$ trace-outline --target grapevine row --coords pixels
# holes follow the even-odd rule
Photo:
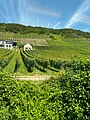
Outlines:
[[[0,57],[0,69],[1,69],[8,65],[8,64],[12,58],[14,54],[14,50],[12,51],[10,51],[7,55]]]
[[[39,64],[39,63],[36,59],[32,58],[31,58],[25,54],[25,53],[21,48],[20,52],[21,50],[21,55],[23,59],[23,60],[28,72],[33,72],[33,71],[35,67],[41,71],[44,72],[46,72],[45,68]]]

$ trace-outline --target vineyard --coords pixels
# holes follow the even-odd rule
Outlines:
[[[47,59],[43,59],[37,56],[30,51],[23,51],[23,49],[8,50],[4,49],[0,51],[1,56],[0,59],[0,70],[3,72],[5,72],[19,74],[27,75],[34,74],[56,74],[60,72],[58,71],[62,68],[61,67],[62,62],[61,61],[57,61],[50,59],[52,60]]]
[[[15,45],[13,50],[5,49],[1,48],[0,51],[0,120],[90,120],[90,34],[75,30],[70,29],[60,30],[52,30],[54,29],[28,27],[11,24],[11,26],[8,24],[1,24],[0,33],[0,40],[17,40],[18,42],[16,47]],[[30,43],[34,49],[30,51],[24,51],[22,46],[27,43]],[[21,75],[24,79],[19,79]],[[33,79],[36,76],[37,80]]]
[[[1,120],[21,120],[19,119],[26,120],[24,119],[31,120],[78,120],[90,120],[90,61],[85,61],[87,62],[82,61],[78,61],[78,64],[77,62],[73,64],[72,64],[71,68],[66,68],[65,74],[63,74],[60,78],[56,79],[51,78],[51,79],[38,84],[33,83],[30,81],[16,81],[12,76],[12,75],[5,74],[1,72],[0,75],[0,107],[0,114]]]
[[[81,59],[87,61],[85,60],[90,59],[90,42],[89,38],[88,41],[85,39],[64,39],[64,41],[60,35],[53,35],[51,34],[53,38],[53,39],[50,38],[46,40],[48,44],[48,46],[34,46],[33,45],[34,49],[33,51],[24,51],[23,48],[14,48],[14,50],[8,50],[0,49],[0,71],[18,74],[26,75],[32,75],[36,74],[51,75],[51,76],[53,75],[57,76],[59,75],[61,71],[65,69],[65,66],[69,66],[70,65],[76,61],[78,61]],[[37,40],[38,42],[38,39]]]

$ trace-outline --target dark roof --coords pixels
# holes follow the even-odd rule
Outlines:
[[[6,44],[13,44],[13,41],[8,41],[10,40],[6,41]]]
[[[6,44],[10,44],[17,43],[17,41],[13,40],[0,40],[1,41],[6,42]]]
[[[4,41],[5,43],[5,40],[0,40],[0,41]]]

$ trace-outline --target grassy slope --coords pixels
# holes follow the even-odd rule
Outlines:
[[[18,39],[16,40],[21,39],[28,39],[26,38],[35,39],[46,39],[48,36],[46,34],[42,34],[40,35],[36,33],[22,34],[18,33],[6,32],[0,32],[0,39]]]
[[[44,58],[53,59],[68,60],[81,59],[79,58],[88,59],[90,58],[89,54],[90,56],[90,40],[88,39],[89,40],[85,39],[64,39],[60,37],[62,36],[58,36],[56,35],[54,40],[50,39],[47,40],[49,41],[47,41],[50,46],[51,47],[38,47],[38,49],[37,49],[31,53],[34,54],[32,53],[36,54],[35,53],[37,54],[38,52],[38,56]]]
[[[16,60],[17,53],[16,50],[13,57],[9,63],[3,70],[4,72],[8,72],[13,73],[15,68]]]
[[[21,40],[21,42],[29,42],[35,46],[37,46],[38,47],[35,47],[33,51],[30,52],[30,53],[34,58],[45,59],[52,59],[64,61],[64,60],[68,61],[79,60],[81,58],[87,60],[85,59],[90,59],[90,39],[82,38],[69,38],[67,39],[61,36],[62,35],[49,34],[54,37],[52,38],[48,38],[50,37],[45,34],[39,35],[37,33],[23,34],[7,32],[0,32],[0,38],[9,38],[13,39],[15,38],[17,40]],[[22,73],[27,74],[27,71],[25,66],[20,55],[20,52],[16,53],[15,54],[13,57],[13,58],[8,65],[4,70],[5,71],[13,72],[15,68],[15,67],[16,58],[17,54],[20,61],[21,65],[18,70],[17,73],[17,74],[21,74]],[[38,70],[35,68],[33,72],[29,74],[56,74],[54,75],[58,74],[54,72],[49,70],[48,68],[47,73],[43,73]],[[49,45],[48,47],[46,43],[50,44]],[[41,47],[39,46],[42,45]],[[47,46],[42,46],[45,45]],[[43,40],[44,38],[44,42]],[[38,46],[37,45],[38,42]]]
[[[90,40],[82,39],[64,39],[60,36],[58,35],[54,35],[54,39],[48,39],[47,41],[49,45],[50,46],[46,46],[40,47],[41,46],[35,47],[36,48],[32,51],[30,51],[31,56],[33,56],[33,58],[43,59],[47,59],[47,60],[51,59],[64,61],[64,60],[68,61],[79,60],[81,58],[87,60],[85,59],[90,59]],[[16,58],[18,57],[20,61],[21,65],[17,72],[15,73],[19,74],[23,74],[26,75],[24,74],[30,75],[38,74],[42,75],[40,74],[56,75],[59,73],[55,72],[54,72],[48,69],[47,68],[47,72],[43,73],[35,68],[33,72],[29,74],[29,73],[27,74],[27,71],[25,66],[20,55],[20,51],[16,52],[14,56],[13,57],[13,58],[8,65],[4,70],[4,71],[13,72],[14,72],[16,62]]]
[[[27,74],[28,73],[26,68],[23,62],[22,58],[20,54],[20,50],[18,50],[18,56],[17,56],[20,61],[20,66],[17,72],[17,74],[22,74],[20,73],[24,74]]]
[[[27,74],[27,71],[25,66],[23,62],[21,57],[20,52],[19,50],[16,50],[14,55],[10,62],[9,63],[4,69],[3,71],[10,72],[10,73],[14,73],[16,62],[17,57],[20,61],[20,66],[17,72],[17,74],[18,74],[22,73],[23,75],[23,73],[26,74]]]

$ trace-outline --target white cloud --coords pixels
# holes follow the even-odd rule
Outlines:
[[[19,8],[18,9],[19,19],[19,23],[26,25],[28,25],[29,21],[30,15],[29,9],[26,2],[24,1],[26,0],[19,0],[18,2]]]
[[[86,32],[90,32],[89,28],[85,28],[87,29],[81,29]]]
[[[59,27],[61,23],[62,22],[58,22],[52,27],[55,29]]]
[[[10,0],[7,2],[6,0],[6,5],[3,0],[0,4],[1,7],[0,8],[0,15],[2,15],[6,22],[9,22],[11,19],[9,12],[9,8]]]
[[[31,1],[32,0],[1,0],[0,3],[0,15],[2,16],[2,20],[3,18],[5,22],[17,22],[21,24],[27,25],[32,24],[41,25],[41,22],[44,22],[40,20],[41,18],[41,16],[46,16],[48,18],[48,17],[52,17],[53,20],[53,18],[55,19],[59,18],[61,15],[58,11],[51,9],[50,8],[48,5],[46,7],[42,8],[44,6],[34,4],[34,0],[33,3],[33,5]],[[48,22],[47,24],[48,20],[47,18],[45,25],[46,23],[46,26],[50,27],[52,22],[52,21],[50,22],[49,20],[49,24]]]
[[[80,15],[79,18],[82,23],[86,23],[86,24],[90,25],[90,16],[84,15]]]
[[[47,28],[51,27],[50,26],[50,23],[48,22]]]
[[[90,26],[90,21],[89,23],[90,19],[90,18],[88,14],[87,14],[89,10],[90,12],[90,0],[85,0],[76,12],[66,24],[65,27],[68,28],[73,26],[77,23],[82,23],[89,24]]]
[[[19,6],[19,11],[18,9],[19,13],[19,17],[20,15],[19,19],[19,23],[21,23],[27,25],[30,23],[31,17],[32,16],[33,18],[33,14],[37,13],[36,14],[38,15],[36,15],[36,19],[33,21],[36,22],[37,27],[39,23],[39,17],[38,16],[43,15],[58,18],[56,17],[60,17],[60,13],[57,12],[53,10],[51,10],[44,8],[43,9],[39,6],[33,6],[32,3],[31,5],[29,1],[29,5],[25,0],[19,0],[19,4],[18,2]],[[51,24],[47,25],[50,26],[50,25]]]
[[[44,15],[55,17],[60,17],[61,16],[60,13],[58,13],[54,11],[46,9],[42,9],[38,7],[32,7],[32,6],[28,9],[32,12],[33,12]]]

